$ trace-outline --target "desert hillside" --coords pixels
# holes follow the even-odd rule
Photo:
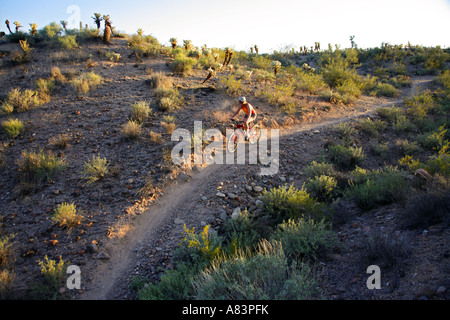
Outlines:
[[[3,299],[177,299],[287,299],[384,299],[449,299],[450,169],[449,165],[450,49],[409,44],[386,44],[369,49],[310,46],[262,55],[255,44],[246,52],[225,48],[213,48],[184,39],[157,39],[138,30],[133,36],[117,32],[103,23],[101,27],[70,30],[55,22],[40,29],[12,30],[0,38],[0,166],[1,170],[0,197],[0,294]],[[174,164],[170,154],[179,141],[174,131],[183,128],[194,134],[194,122],[201,122],[200,147],[204,151],[210,143],[203,134],[209,129],[218,129],[225,137],[240,97],[244,95],[257,111],[257,124],[268,133],[269,151],[274,144],[272,133],[279,132],[279,154],[269,153],[280,166],[274,175],[260,175],[268,163],[196,163]],[[375,265],[381,269],[381,289],[368,289],[368,266]],[[67,267],[75,265],[81,270],[81,287],[67,288]],[[226,138],[220,151],[226,153]]]

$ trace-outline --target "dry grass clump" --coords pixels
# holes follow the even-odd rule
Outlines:
[[[40,102],[39,100],[38,93],[35,91],[27,89],[23,90],[23,91],[18,88],[10,90],[6,99],[2,104],[0,108],[0,113],[5,114],[10,114],[14,112],[24,112],[28,110],[33,107],[39,106]]]
[[[139,123],[143,123],[143,121],[147,118],[148,118],[152,111],[149,103],[144,101],[141,101],[136,103],[131,106],[131,120],[133,120]]]
[[[135,140],[139,138],[141,133],[141,129],[142,125],[136,121],[130,120],[122,127],[122,128],[121,132],[124,137],[129,140]]]
[[[93,183],[101,179],[107,175],[109,171],[109,163],[107,159],[106,158],[102,158],[98,155],[99,156],[93,156],[91,160],[85,162],[84,165],[83,173],[88,183]]]
[[[24,125],[22,121],[15,118],[11,118],[2,122],[2,127],[6,133],[7,133],[10,138],[15,138],[24,131]]]
[[[102,80],[101,76],[98,75],[93,72],[88,72],[90,73],[84,73],[80,75],[71,81],[71,83],[75,90],[78,94],[85,94],[94,89],[100,84]]]
[[[173,84],[170,78],[166,76],[161,72],[156,72],[151,74],[148,81],[149,81],[151,88],[159,88],[166,89],[170,88],[174,85]]]
[[[71,230],[75,227],[79,226],[83,217],[76,212],[76,207],[74,203],[68,204],[70,203],[63,203],[58,205],[54,212],[54,216],[52,217],[52,221],[57,224],[61,227],[65,227]]]

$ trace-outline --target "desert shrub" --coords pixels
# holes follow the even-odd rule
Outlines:
[[[402,214],[402,222],[404,226],[409,229],[418,229],[422,230],[437,224],[444,223],[447,227],[450,223],[450,194],[447,189],[442,192],[427,192],[416,195],[409,200]]]
[[[149,82],[151,87],[154,88],[158,88],[167,89],[172,88],[173,84],[169,77],[168,77],[161,72],[153,72],[149,77]]]
[[[158,144],[162,144],[163,142],[162,135],[159,133],[152,131],[150,131],[149,136],[149,138],[152,143]]]
[[[2,123],[2,127],[6,133],[7,133],[10,138],[15,138],[24,131],[24,125],[22,121],[18,119],[14,118],[6,120],[5,119]]]
[[[183,54],[178,54],[172,63],[172,68],[174,72],[184,75],[187,75],[189,71],[190,71],[194,68],[193,67],[197,62],[198,61],[194,58],[188,57]]]
[[[259,244],[257,253],[252,255],[241,251],[236,257],[218,262],[214,263],[211,268],[201,272],[200,276],[194,279],[194,297],[197,299],[218,300],[239,300],[292,299],[308,299],[314,296],[317,292],[316,285],[316,281],[309,267],[305,264],[299,264],[294,268],[289,268],[288,262],[280,243],[264,241]]]
[[[42,36],[45,39],[49,40],[61,35],[62,31],[63,33],[63,28],[58,24],[55,22],[53,22],[48,25],[47,25],[39,32]]]
[[[101,76],[98,75],[93,72],[88,72],[90,73],[84,73],[77,77],[72,80],[71,83],[77,93],[81,94],[85,94],[89,92],[90,90],[94,89],[100,84],[102,80]]]
[[[437,71],[444,70],[446,69],[446,62],[450,60],[450,55],[438,46],[437,47],[429,48],[426,53],[426,60],[424,63],[424,68],[431,73],[437,73]]]
[[[267,70],[258,69],[254,69],[254,78],[256,82],[274,82],[275,80],[275,75],[271,72],[265,71]]]
[[[402,111],[400,108],[396,107],[385,107],[377,109],[377,115],[384,120],[389,121],[387,122],[391,123],[395,122],[400,115],[402,115]]]
[[[273,188],[269,191],[265,190],[261,195],[261,199],[263,203],[263,209],[270,214],[277,224],[287,219],[297,219],[306,216],[306,217],[310,216],[314,218],[320,218],[324,213],[324,207],[315,199],[310,196],[305,189],[297,189],[292,184],[289,188],[287,185]]]
[[[396,133],[396,134],[400,134],[405,133],[412,132],[416,129],[416,125],[410,121],[407,117],[403,115],[399,115],[396,120],[393,124],[393,128]]]
[[[241,94],[243,90],[242,88],[242,84],[241,80],[237,80],[235,76],[231,74],[230,75],[221,77],[219,80],[219,87],[220,89],[225,91],[228,95],[232,96],[233,95],[237,95]]]
[[[408,110],[415,118],[420,119],[425,118],[436,106],[436,104],[432,94],[429,90],[426,90],[410,98],[405,99],[404,103],[408,108]]]
[[[157,39],[149,35],[143,36],[138,34],[132,36],[128,41],[128,45],[130,49],[134,51],[138,55],[146,57],[158,55],[161,49],[161,46]]]
[[[155,89],[155,96],[157,99],[159,107],[162,111],[173,111],[179,107],[181,106],[183,99],[182,97],[176,89],[172,88],[167,89],[159,88],[160,89]]]
[[[66,227],[69,231],[75,227],[79,226],[83,217],[77,213],[76,206],[74,203],[68,204],[70,203],[63,203],[58,205],[54,211],[54,216],[53,214],[52,221],[57,224],[61,227]]]
[[[165,128],[168,133],[169,134],[171,135],[174,131],[176,128],[176,124],[173,122],[169,122],[161,121],[161,125]]]
[[[379,156],[383,158],[383,159],[387,159],[390,157],[389,146],[389,142],[372,142],[370,145],[372,153],[376,156]]]
[[[363,210],[371,209],[377,206],[403,200],[406,194],[409,189],[409,185],[401,171],[396,168],[391,167],[387,167],[383,169],[370,171],[360,170],[355,170],[352,174],[352,180],[349,181],[349,187],[345,192],[345,197],[353,201]]]
[[[417,142],[413,141],[414,142],[411,142],[406,139],[397,139],[395,143],[396,146],[403,155],[410,155],[418,153],[420,150],[420,148]]]
[[[417,141],[424,147],[430,149],[438,150],[442,148],[444,146],[445,140],[445,136],[447,132],[447,128],[446,130],[444,125],[440,127],[438,131],[431,132],[423,134],[417,136]]]
[[[378,97],[382,96],[389,97],[394,97],[398,95],[399,93],[398,89],[396,89],[393,85],[386,83],[377,83],[374,88],[373,87],[372,93]]]
[[[279,225],[271,237],[271,239],[282,243],[284,252],[287,258],[291,261],[316,262],[319,258],[323,257],[337,246],[336,238],[329,224],[324,221],[316,221],[309,219],[301,219],[297,220],[288,220]]]
[[[253,57],[252,62],[252,66],[255,68],[262,69],[268,71],[270,68],[272,61],[272,60],[264,56],[260,55],[257,55]]]
[[[378,137],[380,131],[385,129],[387,125],[386,122],[377,119],[373,120],[370,118],[365,118],[357,121],[356,123],[360,130],[365,133],[372,137]]]
[[[143,123],[145,119],[147,119],[151,113],[152,109],[151,111],[150,104],[147,102],[143,101],[139,101],[131,106],[131,119],[139,123]]]
[[[329,156],[331,161],[335,164],[342,168],[346,169],[351,168],[357,165],[362,163],[365,159],[365,155],[361,147],[357,147],[351,146],[347,147],[342,145],[331,145],[328,150]]]
[[[275,86],[266,90],[263,90],[261,93],[267,100],[270,105],[277,106],[282,106],[287,104],[292,101],[292,98],[291,98],[294,94],[295,89],[294,86],[290,85],[275,85]]]
[[[106,158],[102,158],[98,155],[99,156],[93,156],[91,160],[86,161],[84,164],[83,171],[84,177],[87,181],[88,183],[92,183],[97,181],[101,179],[108,174],[109,170],[109,163],[107,159]]]
[[[3,269],[11,267],[13,264],[15,259],[14,246],[12,240],[13,240],[15,236],[13,235],[7,235],[9,236],[4,236],[0,237],[0,270]]]
[[[317,94],[322,91],[326,89],[328,87],[327,85],[320,74],[317,74],[313,72],[302,72],[297,76],[295,84],[297,88],[303,91],[308,92],[312,94]]]
[[[333,164],[324,162],[320,162],[312,161],[303,171],[306,176],[310,178],[311,178],[322,175],[334,176],[336,173],[336,171]]]
[[[229,219],[225,221],[224,226],[224,235],[225,239],[230,243],[234,240],[238,248],[244,249],[248,248],[253,249],[257,244],[261,238],[261,236],[258,232],[258,228],[256,219],[254,219],[248,211],[244,210],[236,219]]]
[[[121,129],[121,133],[125,139],[134,140],[138,139],[140,137],[142,124],[138,122],[133,120],[129,120],[126,124],[125,123]]]
[[[8,269],[0,269],[0,297],[2,297],[7,293],[15,278],[15,276],[14,272]]]
[[[23,112],[27,111],[31,108],[39,105],[39,98],[36,92],[31,90],[26,89],[22,91],[18,88],[16,88],[11,90],[8,94],[6,100],[2,104],[1,111],[5,114],[9,114],[13,112]]]
[[[357,127],[356,129],[355,126],[348,122],[342,122],[332,127],[333,131],[334,131],[339,134],[341,138],[345,139],[349,139],[350,138],[354,135],[358,133]]]
[[[59,262],[48,258],[47,254],[44,258],[45,261],[38,260],[38,264],[41,268],[40,271],[44,278],[44,284],[40,288],[36,290],[35,294],[39,294],[41,299],[57,299],[59,294],[59,289],[63,286],[63,282],[66,278],[67,265],[65,261],[59,257]]]
[[[410,247],[405,239],[401,237],[397,237],[384,233],[379,233],[374,235],[366,237],[362,242],[364,249],[361,254],[361,258],[364,264],[377,265],[383,268],[389,269],[400,263],[402,259],[407,258],[411,251]]]
[[[75,35],[65,35],[67,36],[57,37],[55,38],[55,42],[59,48],[66,50],[76,49],[79,46],[77,42],[76,37]]]
[[[331,198],[336,190],[337,186],[337,180],[333,177],[325,175],[318,175],[313,178],[308,179],[305,186],[310,193],[312,195],[322,201],[326,201],[326,200]]]
[[[19,171],[23,176],[26,181],[33,182],[40,182],[45,179],[49,180],[59,172],[65,167],[65,161],[63,158],[59,158],[51,153],[47,153],[41,150],[39,152],[23,150],[20,158],[18,161]]]
[[[55,148],[59,149],[63,149],[67,147],[68,146],[71,139],[67,134],[59,134],[59,135],[51,137],[49,140],[49,143]]]

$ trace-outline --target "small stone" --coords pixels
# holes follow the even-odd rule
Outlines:
[[[229,193],[227,194],[230,199],[237,199],[238,197],[238,196],[232,193]]]
[[[106,260],[110,259],[109,253],[108,255],[106,252],[102,251],[96,256],[96,259],[101,260]]]
[[[217,194],[215,194],[219,197],[224,198],[227,196],[225,194],[221,192],[217,192]]]
[[[174,222],[176,225],[180,225],[185,223],[185,222],[184,220],[179,218],[175,218]]]
[[[260,186],[257,186],[253,187],[253,189],[255,192],[259,192],[263,191],[263,188]]]
[[[232,219],[236,219],[239,218],[240,214],[241,216],[241,209],[238,207],[234,209],[231,216]]]
[[[436,290],[436,293],[437,295],[441,295],[445,293],[447,289],[445,286],[441,286]]]
[[[201,199],[202,201],[206,201],[209,199],[205,196],[202,196]]]

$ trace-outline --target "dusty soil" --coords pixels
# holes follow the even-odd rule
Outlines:
[[[234,99],[217,90],[217,78],[201,86],[207,72],[195,69],[188,78],[172,75],[169,57],[149,58],[138,64],[123,40],[115,39],[109,47],[99,43],[88,43],[80,52],[91,56],[92,65],[85,59],[68,58],[69,62],[60,59],[56,50],[40,47],[34,48],[32,61],[28,64],[11,68],[2,68],[0,73],[1,95],[16,87],[33,89],[37,79],[49,76],[51,66],[58,66],[67,77],[92,70],[105,79],[99,88],[85,95],[77,95],[67,83],[59,84],[49,103],[16,116],[27,125],[24,134],[11,141],[1,132],[7,163],[1,172],[0,204],[4,209],[0,221],[2,234],[14,234],[16,258],[14,266],[16,278],[8,299],[28,298],[30,288],[41,280],[38,263],[45,255],[54,260],[59,256],[82,269],[82,289],[75,291],[61,290],[61,297],[71,299],[136,299],[136,292],[129,288],[134,277],[145,277],[147,281],[157,281],[166,269],[174,267],[170,258],[182,235],[183,225],[199,229],[208,223],[217,230],[237,206],[255,211],[254,203],[259,193],[254,191],[255,186],[266,188],[286,183],[303,184],[302,169],[321,154],[325,144],[333,135],[330,126],[339,122],[371,115],[376,108],[401,104],[403,96],[408,96],[430,81],[429,77],[412,79],[413,86],[394,99],[364,97],[351,107],[335,106],[310,96],[298,97],[304,101],[303,113],[293,116],[277,113],[261,99],[255,97],[251,102],[260,110],[262,126],[280,128],[280,172],[275,176],[261,177],[259,165],[220,165],[179,167],[170,165],[164,160],[164,152],[173,146],[170,136],[160,124],[163,113],[154,106],[154,94],[147,81],[149,72],[161,71],[171,77],[185,99],[182,111],[176,113],[178,127],[191,130],[194,121],[203,121],[204,128],[227,126],[226,115],[234,112]],[[393,205],[362,214],[351,209],[347,221],[335,229],[342,243],[341,250],[318,265],[325,297],[329,299],[409,299],[438,297],[437,288],[448,287],[448,250],[449,230],[436,228],[431,232],[400,231],[397,221],[401,206]],[[367,266],[359,262],[362,238],[377,231],[404,235],[415,249],[401,270],[392,270],[382,275],[383,290],[368,290],[365,284]],[[67,168],[51,181],[25,193],[20,185],[16,162],[22,150],[42,149],[54,152],[66,159]],[[155,115],[145,122],[143,132],[139,141],[126,141],[121,137],[120,128],[128,119],[130,105],[141,100],[151,101]],[[80,226],[69,233],[51,222],[51,214],[56,206],[63,202],[74,202],[84,218]],[[81,173],[83,163],[97,153],[109,160],[112,173],[93,185],[86,184]],[[49,138],[65,132],[71,137],[70,146],[63,150],[53,150],[49,143]],[[110,62],[102,56],[107,49],[122,54],[118,63]],[[155,190],[144,198],[138,193],[151,178]],[[154,144],[149,138],[149,131],[162,133],[163,144]],[[1,51],[19,50],[17,45],[1,44]],[[257,85],[247,82],[247,86],[257,89]]]

